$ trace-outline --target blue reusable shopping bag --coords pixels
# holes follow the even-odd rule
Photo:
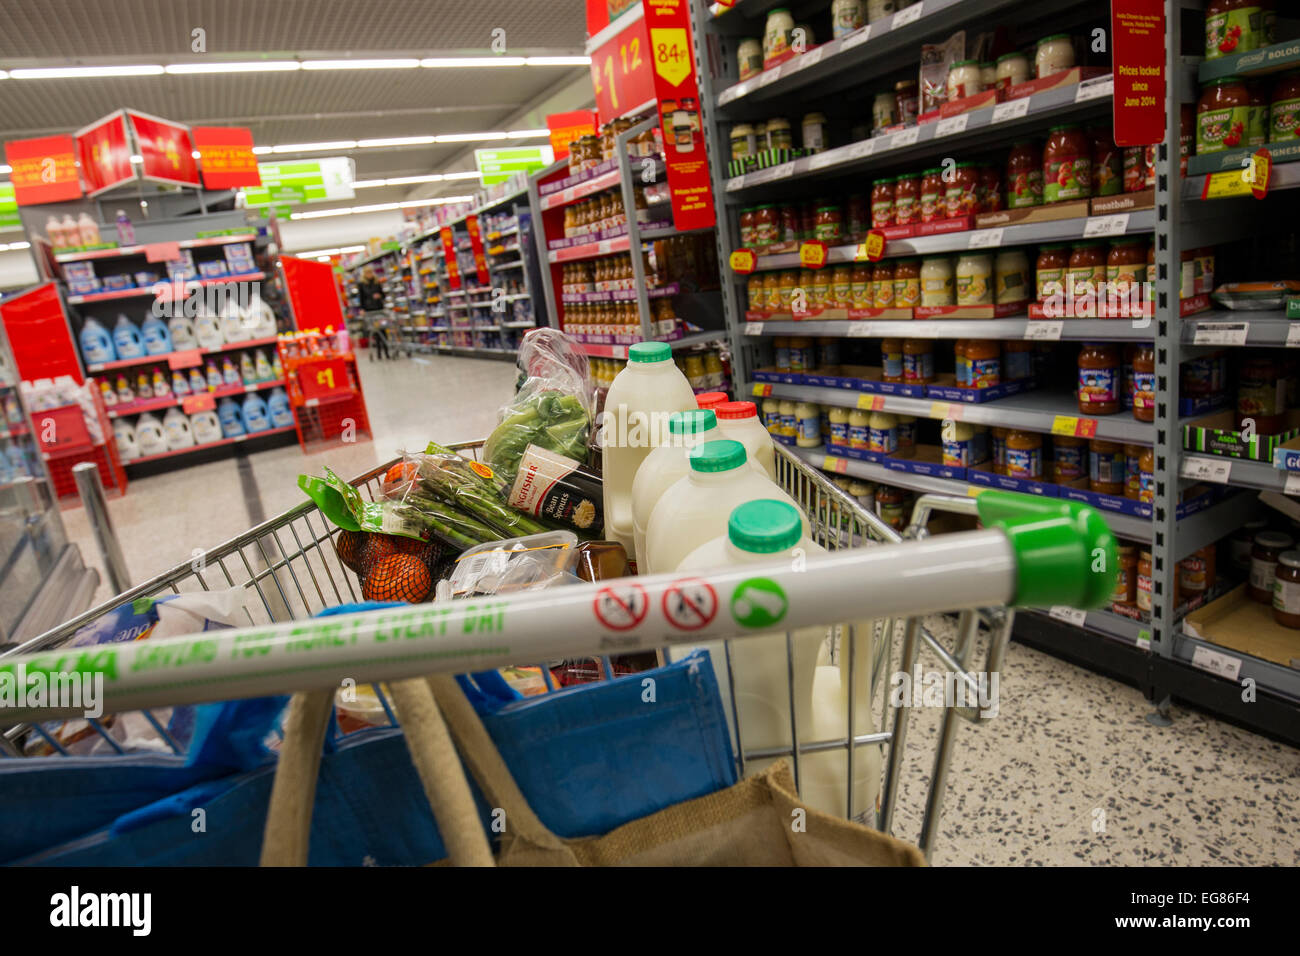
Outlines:
[[[733,785],[736,771],[715,677],[707,654],[697,654],[663,668],[527,699],[520,699],[494,671],[460,680],[534,811],[553,832],[566,837],[598,834],[671,805]],[[0,860],[48,865],[249,865],[257,862],[274,768],[268,765],[219,779],[202,780],[189,789],[119,812],[94,825],[33,846],[31,839],[0,843]],[[420,865],[446,855],[399,730],[376,728],[350,735],[323,757],[313,816],[309,861],[313,865]],[[0,772],[11,763],[50,764],[50,760],[0,761]],[[202,808],[203,829],[197,829],[194,810]],[[490,809],[478,798],[485,821]],[[652,696],[646,689],[646,679],[654,680]],[[0,776],[0,800],[6,787]]]

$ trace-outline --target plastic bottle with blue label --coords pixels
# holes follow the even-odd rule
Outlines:
[[[238,404],[231,398],[225,398],[219,403],[217,411],[223,437],[228,438],[238,437],[246,433],[242,415]]]
[[[203,394],[207,389],[207,384],[202,373],[197,366],[189,368],[189,386],[191,394]]]
[[[135,428],[135,438],[139,451],[140,456],[145,457],[166,452],[168,448],[164,429],[161,422],[153,415],[149,413],[145,413],[137,420]]]
[[[206,370],[207,388],[210,390],[220,389],[225,383],[220,370],[212,359],[206,363]]]
[[[267,406],[272,428],[280,428],[292,426],[294,422],[292,410],[288,396],[284,389],[277,387],[271,391]]]
[[[244,401],[242,408],[242,414],[245,427],[250,434],[268,430],[271,426],[265,401],[256,393],[250,393]]]
[[[178,397],[183,397],[189,395],[191,391],[189,383],[181,370],[174,370],[172,373],[171,388],[174,395]]]
[[[164,415],[163,424],[165,436],[169,450],[177,450],[194,446],[195,442],[189,418],[180,408],[173,407]]]
[[[195,413],[190,416],[190,428],[196,444],[201,445],[210,444],[221,440],[223,436],[223,430],[220,420],[215,411],[208,410]]]
[[[225,385],[239,385],[241,381],[239,372],[235,364],[228,355],[222,359],[222,375]]]
[[[96,364],[115,361],[117,356],[112,337],[104,327],[93,318],[87,318],[84,324],[80,336],[80,344],[84,360],[89,364]]]
[[[113,343],[118,360],[134,359],[144,356],[145,352],[139,329],[125,314],[119,314],[113,333]]]
[[[273,380],[276,378],[271,364],[268,360],[263,350],[258,349],[255,354],[254,368],[257,380],[263,382]]]
[[[147,354],[152,355],[158,355],[167,354],[173,351],[173,345],[171,335],[167,325],[161,318],[151,314],[143,321],[141,329],[144,347]]]

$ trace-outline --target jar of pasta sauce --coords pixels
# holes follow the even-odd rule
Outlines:
[[[1041,150],[1031,141],[1021,141],[1014,144],[1007,161],[1006,170],[1007,207],[1011,209],[1023,208],[1041,205],[1043,201],[1043,166]]]
[[[898,225],[907,225],[919,222],[921,213],[921,178],[919,174],[897,176],[894,195],[894,222]]]
[[[1048,204],[1088,198],[1091,190],[1091,144],[1088,137],[1078,125],[1061,125],[1052,127],[1043,154],[1044,202]]]
[[[1117,346],[1110,343],[1085,343],[1078,357],[1078,385],[1077,402],[1080,412],[1086,415],[1108,415],[1120,412],[1120,354]]]
[[[896,180],[892,178],[876,179],[873,184],[871,203],[871,219],[873,228],[884,228],[894,224],[895,195]]]
[[[1003,210],[1005,206],[1002,175],[996,165],[987,163],[981,165],[979,172],[979,212],[991,213]]]
[[[1120,149],[1113,141],[1113,130],[1108,127],[1096,127],[1089,132],[1092,143],[1092,162],[1091,175],[1093,196],[1108,196],[1120,194],[1123,190],[1124,182],[1124,162]]]
[[[972,162],[961,162],[956,165],[952,181],[947,183],[945,194],[946,218],[953,219],[979,212],[979,191],[980,177],[979,164]]]
[[[942,167],[923,170],[920,195],[920,221],[926,223],[946,218],[946,185],[943,180]]]

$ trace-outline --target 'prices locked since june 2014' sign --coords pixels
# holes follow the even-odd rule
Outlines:
[[[664,134],[664,154],[675,227],[680,230],[708,228],[715,224],[716,219],[703,136],[698,87],[691,47],[689,9],[688,0],[655,0],[643,6],[650,47],[649,56],[661,128]]]
[[[1118,146],[1143,146],[1163,141],[1166,125],[1165,74],[1165,31],[1164,0],[1112,0],[1111,7],[1114,90],[1113,101],[1114,141]]]

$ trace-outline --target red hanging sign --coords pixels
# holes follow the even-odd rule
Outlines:
[[[16,203],[21,206],[59,202],[81,198],[82,191],[76,168],[75,144],[71,135],[57,135],[41,138],[10,141],[5,144],[5,160],[11,168],[10,178],[13,184]]]
[[[691,45],[689,0],[656,0],[645,5],[644,17],[651,47],[650,54],[661,126],[665,132],[664,151],[675,227],[680,231],[713,227],[716,221],[709,170],[705,152],[698,88]]]
[[[492,281],[489,273],[477,215],[469,215],[466,220],[466,224],[475,263],[477,277],[480,288],[488,287]]]
[[[204,185],[209,189],[225,189],[261,185],[256,156],[253,152],[253,139],[250,129],[237,127],[208,127],[196,126],[191,128],[191,135],[200,155],[201,168]]]
[[[49,282],[8,298],[0,306],[0,315],[12,352],[19,378],[24,380],[53,379],[67,374],[80,384],[83,380],[81,368],[56,283]]]
[[[140,171],[143,179],[170,184],[198,186],[200,182],[197,161],[194,156],[194,147],[188,126],[128,110],[127,114],[131,122],[138,151],[141,158]]]
[[[442,241],[448,284],[450,289],[457,290],[461,289],[461,281],[455,247],[453,231],[450,227],[442,227],[439,232]]]
[[[630,22],[591,54],[591,68],[596,98],[597,114],[602,125],[620,116],[631,115],[656,100],[656,92],[646,18],[629,13],[625,16]]]
[[[569,144],[586,135],[594,135],[597,129],[596,114],[590,110],[579,110],[547,115],[546,121],[555,160],[561,160],[569,156]]]
[[[298,382],[305,404],[315,404],[353,391],[348,371],[347,359],[339,358],[330,358],[302,363],[297,370]]]
[[[95,196],[123,183],[134,180],[136,175],[130,160],[131,153],[125,115],[125,111],[119,111],[77,132],[75,137],[82,178],[85,183],[88,195]]]
[[[1164,0],[1111,0],[1114,142],[1120,146],[1152,145],[1164,140],[1166,122],[1165,73],[1165,31]]]

